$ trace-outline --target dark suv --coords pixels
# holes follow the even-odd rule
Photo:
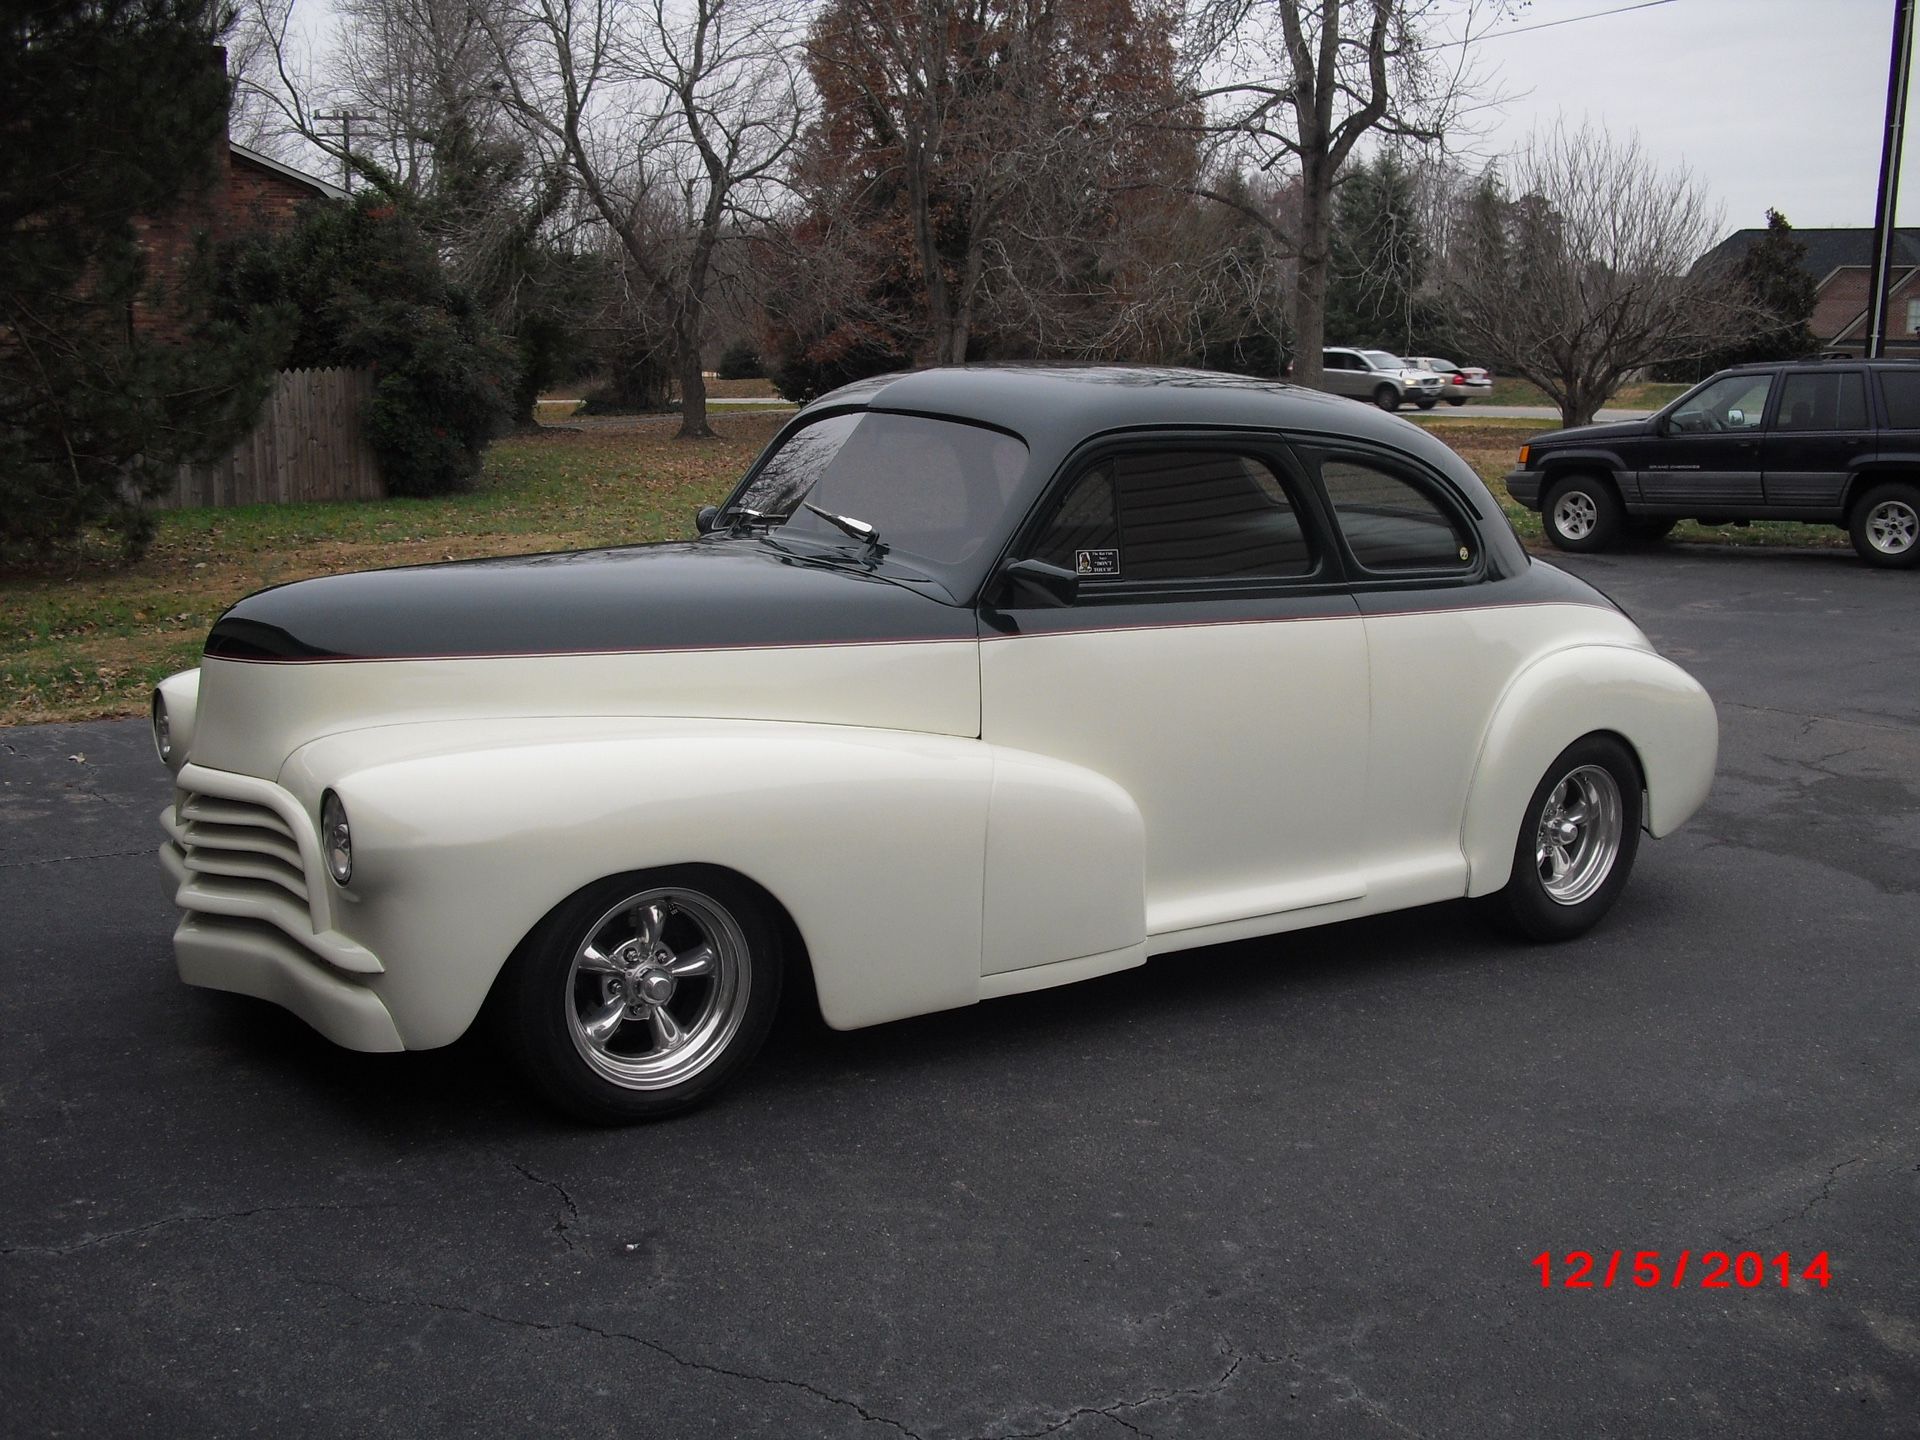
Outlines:
[[[1520,449],[1520,466],[1505,479],[1515,500],[1542,513],[1545,532],[1555,545],[1570,551],[1597,551],[1624,538],[1658,539],[1684,517],[1710,524],[1780,519],[1847,527],[1857,552],[1871,564],[1900,568],[1920,562],[1920,362],[1839,359],[1748,365],[1719,372],[1648,419],[1567,429],[1534,438]]]

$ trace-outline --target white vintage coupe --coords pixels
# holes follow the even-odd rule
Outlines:
[[[802,409],[688,542],[338,575],[267,590],[232,607],[211,629],[202,666],[162,682],[153,703],[156,743],[177,785],[161,854],[182,917],[173,942],[184,981],[276,1001],[343,1046],[375,1052],[449,1044],[487,1007],[534,1083],[578,1116],[613,1122],[659,1117],[707,1098],[753,1058],[794,975],[808,976],[828,1024],[849,1029],[1079,980],[1181,950],[1471,895],[1505,926],[1541,940],[1583,933],[1616,902],[1645,831],[1666,835],[1702,804],[1714,769],[1718,725],[1709,697],[1600,592],[1527,555],[1472,469],[1416,426],[1326,394],[1220,375],[1160,370],[999,367],[914,372],[850,385]]]

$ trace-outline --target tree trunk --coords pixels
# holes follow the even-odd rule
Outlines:
[[[1328,275],[1331,257],[1331,188],[1322,184],[1313,166],[1303,176],[1296,287],[1292,309],[1293,382],[1314,389],[1322,386]]]
[[[689,335],[683,322],[675,326],[675,357],[681,396],[682,420],[676,439],[703,439],[716,437],[707,419],[707,395],[702,365],[700,338],[697,334]]]

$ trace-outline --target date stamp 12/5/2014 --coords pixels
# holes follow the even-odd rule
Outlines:
[[[1571,1251],[1557,1257],[1553,1251],[1543,1251],[1529,1263],[1539,1272],[1541,1288],[1591,1289],[1630,1285],[1640,1289],[1671,1288],[1728,1289],[1787,1288],[1796,1282],[1826,1288],[1831,1278],[1828,1252],[1823,1250],[1796,1270],[1788,1251],[1768,1257],[1753,1251],[1707,1251],[1697,1256],[1685,1249],[1669,1262],[1665,1252],[1651,1250],[1627,1251],[1616,1249],[1610,1252]]]

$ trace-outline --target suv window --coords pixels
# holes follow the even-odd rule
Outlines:
[[[1887,370],[1876,371],[1890,429],[1920,429],[1920,370]]]
[[[1816,431],[1861,430],[1867,427],[1864,387],[1861,374],[1855,370],[1790,373],[1784,378],[1781,400],[1773,429],[1780,431]]]
[[[1362,459],[1344,458],[1323,460],[1319,471],[1348,547],[1359,564],[1372,572],[1463,571],[1472,568],[1474,551],[1471,537],[1432,497],[1399,476]]]
[[[1712,433],[1757,428],[1761,423],[1773,377],[1769,374],[1730,376],[1710,384],[1687,400],[1670,416],[1669,427],[1674,433]]]
[[[1323,356],[1323,369],[1329,369],[1342,370],[1354,368],[1354,358],[1342,352],[1326,352]]]
[[[1251,456],[1216,450],[1168,450],[1116,456],[1098,463],[1072,482],[1031,548],[1033,557],[1095,579],[1144,581],[1303,576],[1315,569],[1313,552],[1283,483],[1264,462]]]

